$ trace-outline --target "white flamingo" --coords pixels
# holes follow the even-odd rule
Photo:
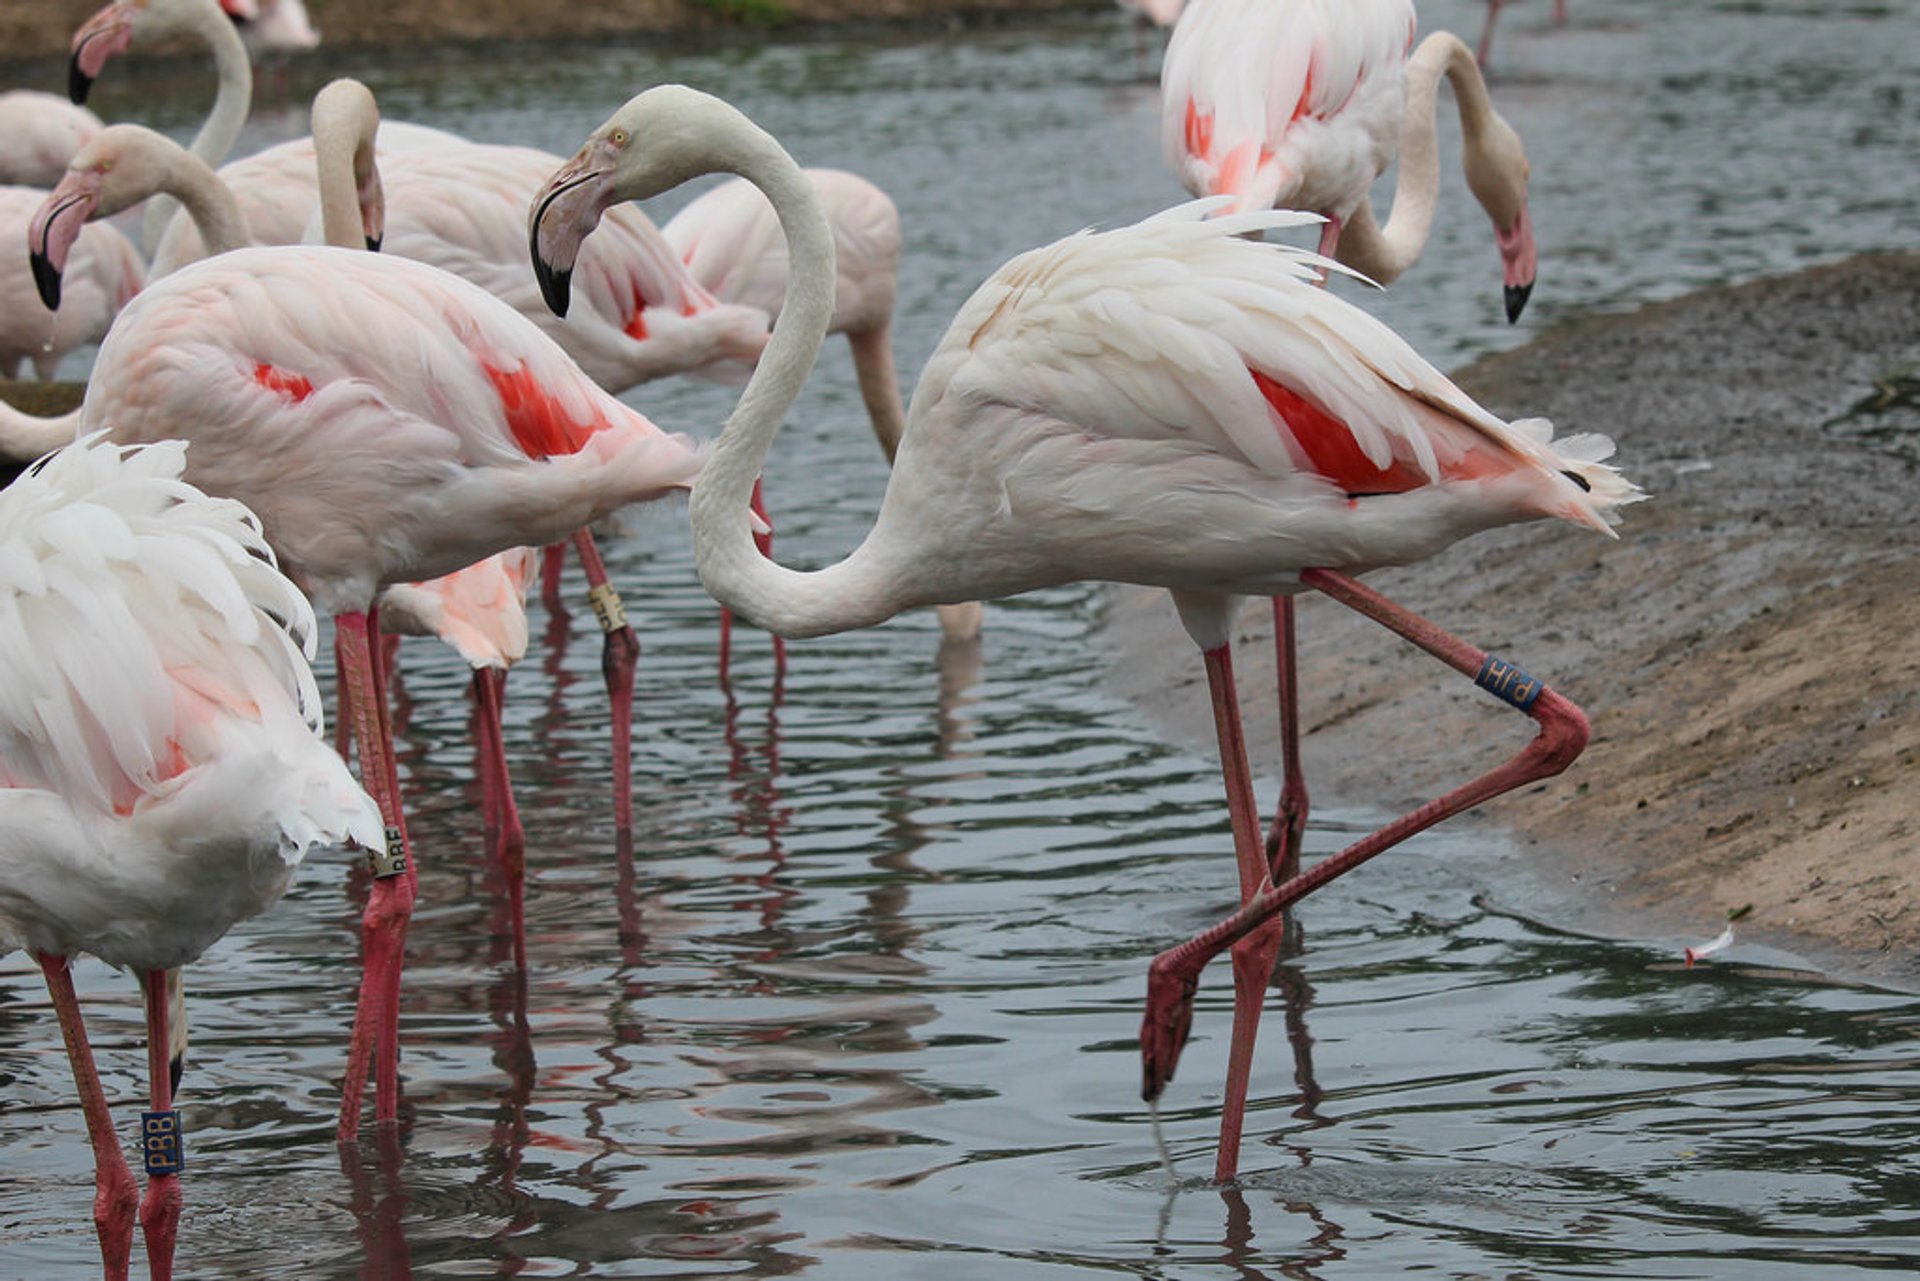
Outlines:
[[[124,449],[93,435],[50,456],[0,492],[0,810],[0,953],[27,948],[44,972],[74,1071],[95,1158],[95,1219],[107,1277],[126,1278],[137,1194],[92,1058],[68,965],[81,952],[138,972],[145,993],[152,1109],[140,1144],[150,1155],[179,1157],[179,1133],[166,1057],[170,1034],[166,974],[193,960],[237,923],[273,905],[310,848],[351,840],[376,846],[384,839],[378,810],[323,739],[319,698],[311,670],[316,625],[310,604],[278,569],[256,518],[237,502],[209,497],[181,479],[187,447],[178,441]],[[173,1161],[154,1161],[140,1213],[153,1277],[169,1277],[182,1199]]]
[[[31,90],[18,89],[0,92],[0,185],[49,188],[58,181],[73,153],[103,126],[96,114],[57,95]]]
[[[1008,262],[964,305],[921,376],[875,528],[845,560],[809,573],[789,571],[758,554],[744,506],[777,429],[818,354],[834,305],[833,237],[806,178],[775,141],[723,102],[677,85],[644,92],[614,114],[551,181],[534,208],[532,243],[556,310],[566,306],[565,270],[599,211],[619,199],[643,199],[711,170],[739,173],[766,192],[786,229],[794,274],[776,331],[694,490],[691,509],[697,565],[710,592],[745,618],[784,636],[808,636],[870,626],[914,605],[997,597],[1083,578],[1168,587],[1189,633],[1204,652],[1214,694],[1243,899],[1254,897],[1272,870],[1261,846],[1231,680],[1230,627],[1237,595],[1322,591],[1373,616],[1453,663],[1474,650],[1353,582],[1345,573],[1419,559],[1476,530],[1550,516],[1607,533],[1613,510],[1639,493],[1602,459],[1612,444],[1597,436],[1555,440],[1542,420],[1508,424],[1485,411],[1366,313],[1314,286],[1324,259],[1242,237],[1307,219],[1279,211],[1206,218],[1208,204],[1187,205],[1121,230],[1072,237]],[[1523,780],[1558,772],[1586,740],[1585,717],[1551,691],[1524,700],[1546,730],[1515,764],[1459,790],[1379,846]],[[1217,1171],[1233,1174],[1257,1016],[1279,935],[1269,920],[1236,950],[1236,1029]],[[1147,1088],[1157,1095],[1171,1066],[1166,1037],[1153,1040]],[[1155,1006],[1152,1026],[1184,1031],[1179,1000]]]

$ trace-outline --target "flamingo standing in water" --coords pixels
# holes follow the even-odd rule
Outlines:
[[[179,1125],[167,1063],[170,1023],[166,974],[198,957],[234,925],[274,904],[311,847],[351,840],[377,847],[384,837],[378,810],[321,735],[321,705],[310,666],[316,640],[313,608],[278,568],[256,518],[237,502],[209,497],[181,479],[187,447],[178,441],[124,449],[95,435],[53,454],[0,493],[0,793],[0,954],[26,947],[45,974],[73,1068],[96,1161],[94,1215],[107,1278],[125,1281],[137,1194],[93,1061],[69,969],[69,959],[83,952],[138,972],[145,996],[152,1109],[142,1120],[149,1186],[139,1209],[153,1278],[169,1278],[181,1205]]]
[[[1416,16],[1408,0],[1197,0],[1180,19],[1162,68],[1162,129],[1165,154],[1185,185],[1197,195],[1230,195],[1235,211],[1277,205],[1321,212],[1320,250],[1382,283],[1394,281],[1418,259],[1430,231],[1439,185],[1435,109],[1440,78],[1453,84],[1463,130],[1463,164],[1471,191],[1492,219],[1501,259],[1508,319],[1516,321],[1534,286],[1536,252],[1526,201],[1529,168],[1519,134],[1493,109],[1477,67],[1465,45],[1447,32],[1435,33],[1412,51]],[[1284,787],[1267,845],[1282,878],[1294,871],[1310,805],[1299,753],[1294,607],[1290,596],[1273,599]],[[1369,198],[1371,183],[1398,154],[1398,174],[1390,217],[1384,228],[1374,219]]]
[[[235,249],[194,264],[150,286],[123,313],[102,345],[81,413],[86,425],[110,428],[116,440],[188,439],[190,475],[207,491],[237,497],[257,511],[287,571],[332,615],[362,773],[389,826],[364,920],[365,970],[343,1092],[340,1134],[356,1134],[369,1057],[376,1053],[376,1117],[387,1122],[397,1117],[398,982],[415,884],[381,696],[375,600],[384,585],[439,577],[510,547],[557,540],[618,508],[688,487],[702,460],[692,442],[665,433],[599,388],[521,314],[464,280],[416,262],[365,253],[360,192],[330,176],[321,193],[334,246]],[[44,274],[54,279],[72,238],[116,173],[73,171],[50,198],[33,236]]]
[[[832,227],[835,249],[835,301],[828,332],[845,334],[856,378],[875,438],[891,465],[905,424],[891,337],[902,237],[899,213],[892,199],[874,183],[844,170],[805,169]],[[772,206],[750,182],[738,178],[716,186],[689,203],[660,229],[694,278],[720,298],[777,316],[784,302],[788,277],[787,246]],[[983,616],[978,602],[936,607],[944,641],[959,643],[978,637]]]
[[[1192,203],[1118,231],[1072,237],[1008,262],[963,307],[921,376],[875,528],[843,562],[806,574],[782,568],[756,551],[745,506],[773,437],[816,358],[833,313],[833,240],[810,183],[777,143],[726,103],[677,85],[638,95],[596,130],[541,194],[530,219],[534,252],[556,311],[567,306],[566,270],[599,212],[617,200],[644,199],[711,170],[739,173],[767,193],[787,233],[793,275],[776,331],[694,490],[691,509],[697,565],[708,590],[747,619],[790,638],[870,626],[912,606],[1001,596],[1086,578],[1168,587],[1209,670],[1244,900],[1268,879],[1232,685],[1229,639],[1236,595],[1324,591],[1452,661],[1466,646],[1352,581],[1346,573],[1417,560],[1474,531],[1548,516],[1609,533],[1613,510],[1639,492],[1604,462],[1612,443],[1590,435],[1555,441],[1545,421],[1504,422],[1481,408],[1384,326],[1314,284],[1324,259],[1243,237],[1308,221],[1308,216],[1271,210],[1208,218],[1218,204]],[[1258,1011],[1278,941],[1270,922],[1237,950],[1234,1049],[1217,1171],[1233,1174]],[[1557,694],[1537,693],[1526,710],[1552,729],[1552,750],[1537,747],[1393,832],[1393,839],[1521,781],[1558,772],[1585,741],[1585,717]]]

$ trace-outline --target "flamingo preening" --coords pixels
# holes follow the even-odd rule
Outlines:
[[[1544,420],[1504,422],[1476,404],[1382,324],[1316,286],[1324,258],[1246,237],[1311,221],[1301,214],[1261,210],[1218,216],[1220,202],[1197,202],[1113,231],[1077,235],[1009,261],[965,303],[920,377],[876,525],[844,561],[805,574],[780,567],[757,550],[746,505],[773,437],[819,354],[834,304],[834,239],[809,180],[772,138],[722,101],[678,85],[639,94],[594,132],[536,200],[529,234],[551,305],[566,310],[572,262],[603,209],[620,200],[647,198],[709,171],[732,171],[759,186],[777,211],[789,245],[789,290],[772,338],[696,485],[690,509],[701,580],[723,604],[774,633],[798,638],[873,625],[911,606],[997,597],[1085,578],[1167,587],[1207,661],[1243,896],[1259,905],[1274,866],[1262,848],[1233,690],[1229,638],[1237,596],[1321,591],[1375,618],[1458,667],[1472,648],[1355,583],[1347,574],[1420,559],[1475,531],[1549,516],[1608,533],[1615,509],[1640,493],[1604,461],[1612,443],[1596,435],[1555,439]],[[1550,742],[1362,842],[1370,855],[1445,815],[1566,765],[1586,738],[1586,719],[1568,701],[1490,666],[1480,680],[1549,727]],[[1278,922],[1262,917],[1235,947],[1234,1044],[1216,1173],[1234,1173],[1254,1036],[1278,938]],[[1156,994],[1148,1025],[1184,1035],[1181,1004]],[[1168,1035],[1150,1040],[1149,1092],[1164,1086]]]
[[[182,480],[187,446],[177,441],[125,448],[95,434],[52,454],[0,493],[0,822],[0,953],[28,948],[46,977],[74,1071],[95,1159],[94,1215],[107,1278],[125,1281],[137,1193],[97,1074],[68,968],[81,952],[138,972],[145,996],[151,1099],[141,1130],[149,1183],[139,1211],[153,1278],[170,1277],[181,1202],[179,1121],[167,1059],[171,1027],[166,975],[196,958],[237,923],[273,905],[310,848],[350,840],[375,849],[385,840],[379,811],[324,740],[314,674],[315,621],[311,605],[279,570],[257,519],[238,502],[209,496]]]

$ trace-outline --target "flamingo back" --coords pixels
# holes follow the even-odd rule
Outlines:
[[[1392,161],[1404,100],[1404,68],[1416,26],[1411,0],[1204,0],[1189,7],[1176,25],[1162,67],[1162,144],[1167,163],[1195,196],[1231,195],[1236,211],[1280,205],[1345,216],[1364,196],[1368,186]]]
[[[0,663],[8,673],[0,697],[0,943],[65,954],[83,949],[114,963],[160,968],[182,964],[238,919],[270,904],[311,845],[348,839],[376,843],[383,832],[377,811],[321,737],[321,703],[311,672],[315,620],[309,603],[278,569],[255,517],[237,502],[209,497],[181,480],[187,447],[178,441],[124,450],[95,435],[53,454],[0,494]]]

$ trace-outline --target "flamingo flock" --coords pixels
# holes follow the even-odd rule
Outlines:
[[[1443,79],[1458,103],[1468,186],[1493,224],[1508,321],[1518,320],[1537,275],[1525,151],[1463,42],[1443,32],[1418,41],[1411,0],[1210,0],[1138,9],[1173,29],[1161,72],[1162,141],[1172,178],[1195,198],[1133,224],[1077,234],[1012,258],[966,298],[904,401],[890,343],[902,226],[886,192],[852,172],[802,169],[775,138],[720,98],[671,84],[639,92],[566,157],[383,121],[363,84],[336,80],[314,100],[311,136],[227,162],[250,102],[251,71],[234,19],[264,33],[276,6],[230,0],[114,0],[74,33],[75,97],[117,56],[153,38],[188,37],[212,53],[219,85],[208,121],[187,149],[135,124],[51,123],[12,172],[52,187],[22,198],[10,302],[101,340],[79,411],[39,421],[0,406],[0,451],[38,463],[0,498],[0,949],[31,949],[53,991],[96,1153],[96,1222],[107,1276],[127,1275],[135,1194],[79,1024],[64,959],[82,951],[141,971],[154,1046],[153,1114],[167,1116],[168,975],[274,899],[314,847],[353,842],[369,860],[358,1008],[341,1073],[340,1140],[356,1138],[370,1076],[376,1126],[398,1118],[400,979],[419,882],[393,755],[384,631],[440,636],[471,666],[484,820],[509,871],[514,966],[527,966],[519,871],[526,843],[507,775],[500,707],[505,671],[526,652],[534,547],[578,547],[607,630],[617,822],[629,828],[633,633],[587,528],[610,512],[687,493],[699,580],[726,611],[783,639],[848,631],[931,606],[950,645],[978,640],[982,602],[1087,579],[1165,589],[1202,658],[1216,722],[1240,910],[1151,962],[1141,1042],[1146,1098],[1165,1091],[1189,1032],[1203,967],[1229,951],[1236,999],[1215,1177],[1236,1176],[1256,1037],[1288,906],[1443,817],[1564,769],[1587,742],[1586,717],[1553,689],[1373,592],[1356,575],[1419,561],[1474,533],[1524,521],[1560,520],[1607,536],[1640,491],[1608,461],[1613,442],[1489,413],[1327,279],[1343,272],[1387,283],[1416,265],[1439,204],[1435,106]],[[1314,591],[1404,636],[1540,726],[1517,756],[1305,870],[1292,602]],[[772,559],[759,487],[771,446],[831,332],[844,334],[890,483],[870,533],[841,562],[799,573]],[[1244,597],[1272,598],[1280,647],[1281,803],[1264,834],[1239,715],[1230,639]],[[749,370],[736,408],[711,446],[657,426],[614,395],[662,376]],[[315,609],[332,617],[341,704],[360,783],[324,739],[311,669]],[[181,1191],[163,1161],[140,1209],[153,1276],[169,1276]],[[659,229],[634,204],[711,173],[733,175]],[[98,221],[144,203],[148,265]],[[1374,180],[1397,161],[1400,174],[1384,224],[1369,203]],[[32,341],[0,352],[48,368]],[[68,652],[83,630],[102,649]]]

